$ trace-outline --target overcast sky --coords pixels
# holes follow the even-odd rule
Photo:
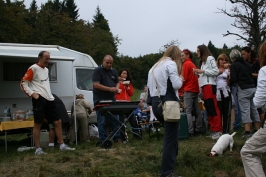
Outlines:
[[[133,57],[154,53],[158,53],[161,47],[173,40],[178,40],[180,44],[179,47],[182,49],[187,48],[193,51],[196,51],[196,47],[201,44],[208,44],[210,39],[217,48],[222,48],[224,43],[229,47],[236,45],[234,44],[244,45],[243,41],[238,41],[236,37],[233,36],[223,37],[223,35],[228,30],[231,32],[240,32],[231,26],[234,21],[234,19],[218,12],[218,8],[226,8],[229,12],[232,4],[225,0],[75,0],[76,3],[79,9],[80,18],[91,22],[98,5],[104,17],[108,20],[112,34],[122,39],[121,43],[118,47],[118,52],[121,54]],[[39,7],[43,3],[47,2],[47,0],[36,0]],[[28,8],[32,0],[25,0],[25,4]]]

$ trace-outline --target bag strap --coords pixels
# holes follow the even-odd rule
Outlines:
[[[154,81],[156,85],[156,89],[158,97],[160,100],[161,103],[160,93],[158,89],[158,85],[154,75],[154,70],[157,66],[159,63],[161,63],[161,62],[157,62],[155,66],[153,68],[152,73]]]

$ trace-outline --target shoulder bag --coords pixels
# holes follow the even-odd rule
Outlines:
[[[160,100],[160,105],[159,103],[158,107],[162,106],[163,109],[163,111],[164,121],[169,122],[176,122],[180,120],[180,105],[178,101],[165,101],[163,105],[162,105],[162,101],[160,97],[160,94],[158,89],[158,85],[154,76],[154,72],[153,72],[156,66],[154,67],[152,72],[153,76],[156,86],[157,94]]]

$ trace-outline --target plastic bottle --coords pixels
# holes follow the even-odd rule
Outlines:
[[[5,107],[4,112],[4,117],[7,117],[7,113],[8,113],[7,107]]]

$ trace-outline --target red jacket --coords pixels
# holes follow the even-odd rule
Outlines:
[[[134,90],[134,89],[131,83],[130,83],[128,87],[122,84],[121,80],[119,83],[120,85],[119,87],[122,91],[121,92],[116,94],[116,100],[119,100],[130,101],[130,97],[133,96]]]
[[[179,90],[183,89],[185,91],[197,93],[199,93],[199,89],[198,76],[193,74],[193,68],[196,69],[196,67],[193,63],[190,58],[188,58],[183,62],[182,69],[182,74],[184,78],[183,84],[181,89]]]

